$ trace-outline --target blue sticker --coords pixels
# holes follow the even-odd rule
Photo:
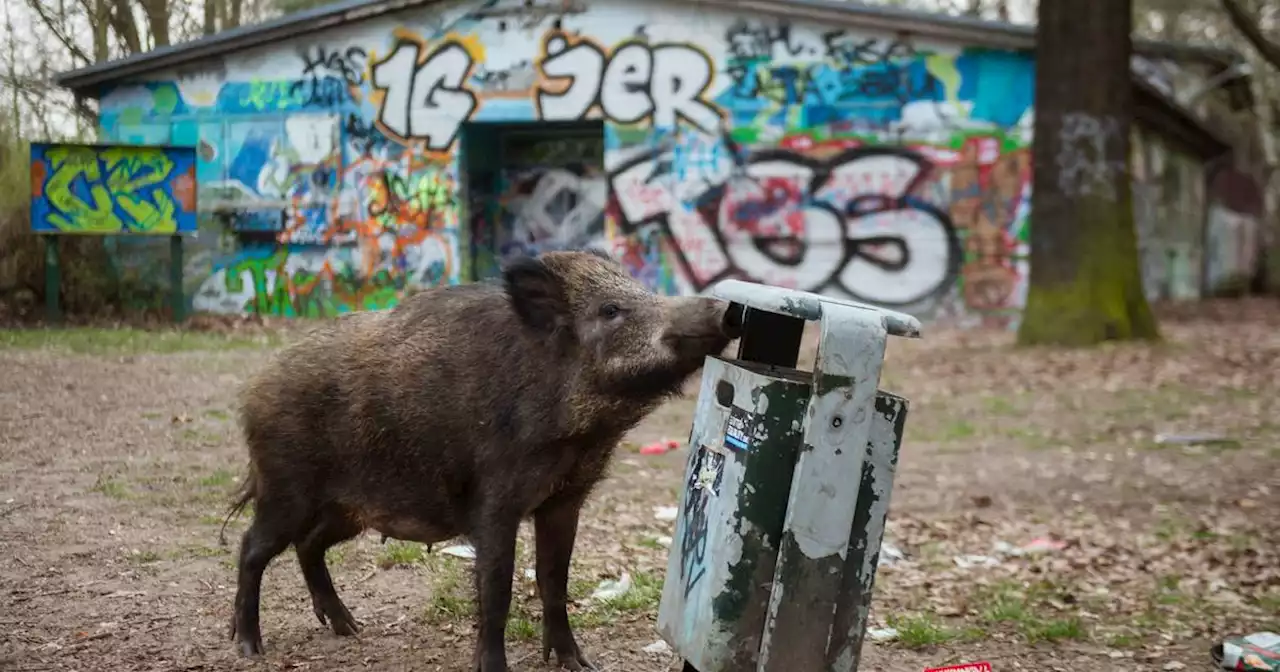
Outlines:
[[[738,406],[733,406],[726,425],[724,443],[727,448],[737,451],[744,451],[750,448],[750,437],[753,432],[754,416]]]

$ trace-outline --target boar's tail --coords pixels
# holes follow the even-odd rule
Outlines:
[[[219,531],[219,541],[220,545],[226,545],[225,536],[225,529],[231,518],[235,517],[243,511],[250,501],[254,500],[257,495],[256,480],[256,475],[251,465],[248,475],[242,484],[240,493],[237,500],[231,505]]]

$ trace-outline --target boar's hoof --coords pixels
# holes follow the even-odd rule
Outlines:
[[[332,631],[338,636],[356,636],[359,632],[359,628],[354,619],[348,612],[341,616],[332,618]]]
[[[260,656],[264,653],[263,646],[260,638],[241,638],[238,642],[238,646],[239,652],[242,657],[250,658]]]
[[[558,665],[562,669],[569,670],[573,672],[594,672],[598,670],[582,653],[575,643],[567,647],[554,647]],[[551,645],[544,644],[543,651],[543,662],[548,662],[553,649]]]

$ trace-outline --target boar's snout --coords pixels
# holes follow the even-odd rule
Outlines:
[[[742,310],[740,305],[716,299],[701,297],[671,299],[668,315],[669,319],[663,334],[663,340],[683,357],[700,358],[709,354],[719,354],[731,341],[739,336],[742,328]]]

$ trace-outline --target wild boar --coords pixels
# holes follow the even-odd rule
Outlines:
[[[242,537],[231,635],[244,656],[263,652],[258,615],[261,579],[269,562],[293,544],[318,619],[339,635],[355,634],[359,626],[336,592],[325,561],[326,550],[371,528],[389,537],[429,544],[461,536],[474,543],[479,629],[473,668],[482,672],[506,672],[504,632],[510,604],[518,527],[531,516],[535,526],[537,587],[543,608],[543,658],[554,652],[562,668],[593,669],[576,642],[567,615],[568,574],[582,505],[604,474],[619,439],[667,397],[676,394],[709,355],[720,353],[741,330],[741,307],[710,298],[657,296],[631,277],[622,266],[601,253],[574,251],[519,258],[505,266],[500,280],[432,289],[411,296],[391,310],[351,314],[335,319],[279,353],[243,390],[240,419],[249,454],[249,475],[228,519],[253,502],[253,521]]]

